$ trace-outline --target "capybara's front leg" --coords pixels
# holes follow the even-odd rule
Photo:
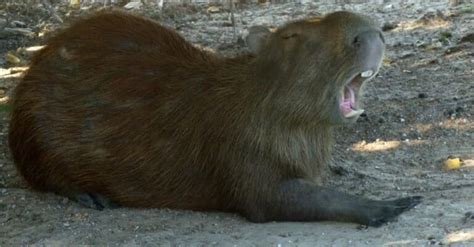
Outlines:
[[[318,186],[302,179],[293,179],[281,183],[279,188],[275,191],[275,195],[266,200],[260,209],[253,210],[257,213],[253,216],[251,210],[248,216],[250,220],[262,222],[263,221],[340,221],[353,222],[370,226],[379,226],[393,219],[401,213],[410,209],[420,203],[421,197],[417,196],[385,201],[372,200],[348,194],[324,187]]]

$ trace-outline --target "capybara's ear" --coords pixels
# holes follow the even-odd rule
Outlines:
[[[247,45],[252,53],[257,54],[261,51],[261,49],[265,44],[269,35],[274,31],[268,27],[260,25],[256,26],[253,26],[248,29],[249,33],[247,37],[246,36],[246,41]]]

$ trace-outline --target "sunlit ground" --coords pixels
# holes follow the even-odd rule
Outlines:
[[[459,242],[471,241],[472,239],[474,242],[474,229],[463,229],[455,232],[449,233],[444,237],[442,243],[447,244],[451,244]]]
[[[0,80],[10,79],[15,78],[20,78],[23,74],[28,68],[29,67],[13,67],[6,69],[4,68],[0,68]],[[9,102],[9,96],[5,95],[1,97],[0,98],[0,109],[1,111],[5,111],[10,109],[10,107],[7,103]]]
[[[427,140],[418,139],[418,140],[385,140],[377,139],[373,142],[368,142],[364,140],[353,144],[351,150],[355,151],[364,152],[375,152],[388,150],[397,148],[403,145],[401,144],[411,146],[423,144],[427,144],[431,143]],[[424,133],[434,128],[453,129],[464,131],[474,131],[474,123],[466,118],[459,118],[457,119],[447,119],[443,121],[436,123],[423,123],[415,124],[407,128],[405,131],[416,130],[420,133]]]
[[[25,66],[23,67],[12,67],[7,69],[3,68],[0,68],[0,79],[17,78],[21,77],[22,73],[28,69],[29,68]]]
[[[452,24],[452,23],[442,18],[442,16],[436,16],[436,17],[424,20],[423,19],[406,21],[400,22],[397,27],[393,31],[397,32],[402,31],[406,31],[421,28],[431,30],[449,28]]]
[[[427,143],[427,141],[423,140],[414,140],[406,141],[390,140],[386,141],[378,139],[374,142],[370,142],[362,141],[356,143],[352,145],[351,150],[355,151],[364,152],[375,152],[388,150],[397,148],[402,144],[411,146],[414,145],[418,145]]]
[[[469,241],[473,241],[474,239],[474,229],[461,229],[461,230],[449,233],[445,235],[440,244],[444,245],[448,245],[462,242],[466,243]],[[412,246],[419,246],[417,245],[423,246],[424,243],[426,243],[426,240],[412,239],[414,240],[401,240],[388,242],[383,245],[387,247],[392,246],[403,246],[407,245]]]

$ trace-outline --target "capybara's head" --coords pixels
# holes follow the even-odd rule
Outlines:
[[[278,111],[289,118],[297,118],[306,124],[314,121],[320,124],[326,123],[332,125],[354,122],[364,110],[360,108],[360,99],[364,83],[375,76],[379,70],[384,53],[384,40],[381,31],[377,25],[367,17],[349,12],[336,12],[321,18],[310,18],[290,23],[274,31],[266,30],[260,27],[252,28],[248,39],[250,44],[258,44],[251,47],[258,57],[258,71],[274,83],[270,94],[273,98],[273,102],[277,102]]]

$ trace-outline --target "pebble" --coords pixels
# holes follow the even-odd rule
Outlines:
[[[12,21],[11,24],[12,27],[23,28],[27,27],[26,26],[25,22],[19,21],[15,20],[17,21]]]
[[[412,57],[416,54],[413,52],[407,51],[409,52],[404,52],[398,57],[401,59],[410,58],[408,57]]]
[[[474,43],[474,33],[470,33],[464,36],[460,39],[460,43]]]
[[[463,222],[466,223],[469,221],[470,221],[474,220],[474,212],[466,212],[464,216]]]
[[[387,22],[385,23],[384,23],[382,27],[382,31],[386,32],[394,29],[398,27],[398,23],[396,22]]]

